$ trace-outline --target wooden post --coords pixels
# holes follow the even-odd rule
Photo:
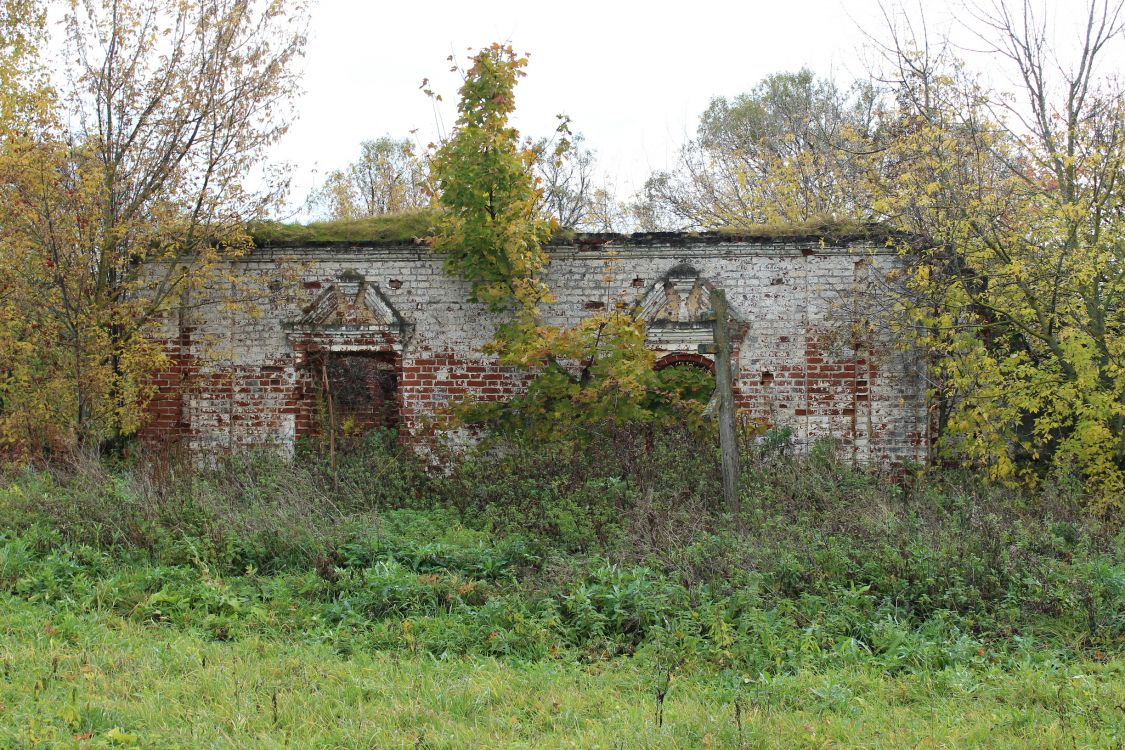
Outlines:
[[[737,521],[741,511],[738,486],[739,460],[731,362],[731,349],[727,304],[723,290],[712,290],[710,294],[713,316],[713,333],[715,344],[715,369],[718,398],[719,425],[724,497],[727,508]]]
[[[338,480],[335,433],[336,429],[334,407],[334,400],[327,371],[327,359],[330,354],[326,353],[321,361],[321,369],[322,381],[327,403],[328,417],[329,448],[334,490],[338,493]]]

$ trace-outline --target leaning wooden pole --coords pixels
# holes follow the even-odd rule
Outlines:
[[[727,304],[723,290],[712,290],[710,294],[713,316],[713,333],[715,345],[715,369],[718,398],[719,425],[724,497],[727,509],[737,521],[741,511],[738,486],[739,460],[731,362],[731,348]]]
[[[336,448],[336,425],[334,403],[334,399],[327,371],[327,354],[321,360],[321,369],[322,381],[327,403],[329,448],[334,491],[338,493],[338,478]]]

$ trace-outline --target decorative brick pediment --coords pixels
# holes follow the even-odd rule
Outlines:
[[[716,287],[692,266],[682,263],[675,266],[661,279],[652,285],[638,302],[641,317],[646,323],[647,339],[650,346],[658,350],[695,352],[700,344],[709,344],[713,341],[710,293]],[[728,305],[729,322],[738,330],[743,327],[743,317]]]
[[[413,333],[414,325],[405,320],[376,285],[357,275],[342,277],[327,287],[309,304],[303,308],[301,317],[283,324],[292,339],[296,336],[304,341],[309,347],[346,351],[372,349],[371,342],[381,342],[392,350],[401,351]]]
[[[710,309],[709,293],[713,286],[699,275],[698,271],[686,264],[681,264],[672,268],[665,277],[651,286],[640,302],[641,316],[650,326],[672,323],[705,323],[709,326],[706,316]]]
[[[377,326],[400,327],[404,324],[403,318],[381,292],[377,284],[372,284],[361,278],[351,279],[345,278],[332,284],[325,289],[308,305],[302,309],[302,316],[290,324],[291,328],[302,330],[335,328],[343,326]]]

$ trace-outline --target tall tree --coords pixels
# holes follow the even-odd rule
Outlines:
[[[344,169],[331,172],[313,198],[313,204],[326,211],[331,219],[354,219],[423,208],[429,204],[427,164],[416,153],[409,140],[384,137],[362,142],[360,157]]]
[[[460,90],[459,116],[451,137],[437,150],[432,165],[441,210],[433,248],[446,255],[446,268],[470,282],[472,299],[509,314],[486,347],[503,364],[532,373],[526,393],[504,403],[473,404],[464,415],[467,419],[520,430],[529,430],[541,437],[579,437],[581,425],[614,419],[645,420],[673,412],[681,399],[652,372],[653,353],[645,347],[644,324],[625,305],[595,314],[569,327],[548,326],[542,321],[541,306],[554,301],[545,279],[547,257],[543,246],[555,223],[541,217],[542,191],[532,170],[538,156],[532,143],[523,142],[508,120],[515,107],[514,89],[527,61],[505,45],[494,44],[473,56]]]
[[[20,240],[16,230],[27,208],[12,200],[11,186],[34,176],[38,163],[38,143],[51,126],[50,109],[55,97],[36,52],[46,43],[45,11],[35,0],[4,0],[0,5],[0,225],[6,230],[0,233],[0,454],[23,450],[30,441],[38,445],[49,442],[59,413],[59,403],[65,403],[69,389],[60,389],[55,373],[64,365],[57,348],[44,349],[40,343],[58,336],[53,320],[43,312],[41,287],[46,286],[50,260]]]
[[[638,208],[643,223],[672,224],[668,228],[702,228],[735,227],[764,223],[805,221],[816,218],[850,218],[864,211],[861,176],[864,165],[857,157],[877,126],[876,91],[864,82],[844,90],[806,70],[770,75],[747,93],[731,99],[716,97],[701,116],[695,138],[682,147],[678,164],[672,171],[654,173],[643,189],[644,204]]]
[[[67,396],[58,405],[57,433],[97,442],[137,428],[149,373],[161,364],[162,354],[146,337],[148,327],[178,306],[195,286],[214,282],[224,260],[250,246],[245,222],[263,216],[280,196],[285,182],[266,180],[263,190],[249,191],[243,181],[287,128],[298,77],[296,63],[304,48],[304,5],[250,0],[73,0],[65,20],[65,71],[48,127],[4,143],[6,176],[0,195],[4,219],[5,263],[23,292],[39,304],[24,310],[36,359],[51,359],[50,377]],[[10,427],[21,421],[10,405],[38,385],[14,375],[6,381],[5,423]]]
[[[1055,46],[1044,18],[1029,0],[1018,4],[1000,1],[974,11],[982,40],[1019,83],[1016,96],[1003,95],[984,85],[947,54],[949,46],[912,34],[909,26],[895,25],[887,49],[895,102],[885,140],[873,153],[874,207],[885,218],[930,239],[927,249],[913,251],[907,305],[916,339],[930,349],[944,426],[943,450],[979,464],[999,478],[1035,480],[1048,466],[1078,472],[1103,499],[1119,503],[1125,492],[1125,215],[1121,210],[1125,170],[1125,89],[1116,77],[1097,74],[1106,52],[1125,41],[1123,3],[1092,0],[1086,8],[1075,54]]]
[[[510,46],[495,44],[477,53],[463,75],[457,121],[452,135],[434,155],[432,166],[442,209],[433,249],[446,255],[446,268],[472,283],[472,299],[496,309],[515,308],[534,316],[537,305],[550,297],[541,277],[547,259],[541,245],[549,238],[552,223],[540,217],[537,207],[542,195],[530,171],[538,155],[530,145],[521,143],[518,131],[507,122],[515,107],[514,87],[525,74],[526,58],[517,55]]]

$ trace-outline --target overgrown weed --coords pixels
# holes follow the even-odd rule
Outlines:
[[[1077,650],[1093,654],[1117,653],[1125,636],[1125,542],[1118,526],[1080,516],[1065,486],[1027,497],[950,472],[909,479],[865,471],[842,460],[826,442],[806,456],[787,455],[783,441],[759,442],[744,456],[744,518],[732,519],[723,509],[714,441],[683,431],[643,432],[609,426],[578,451],[515,440],[470,452],[446,473],[427,472],[424,461],[383,434],[340,456],[335,470],[309,445],[293,461],[267,453],[227,457],[208,467],[139,463],[111,465],[87,459],[8,475],[0,504],[8,528],[0,537],[0,588],[18,597],[74,607],[107,608],[131,619],[200,629],[218,639],[235,639],[253,634],[315,635],[345,653],[358,648],[400,648],[437,654],[476,653],[538,659],[563,655],[587,661],[636,652],[654,659],[772,673],[862,662],[888,670],[925,670]]]

